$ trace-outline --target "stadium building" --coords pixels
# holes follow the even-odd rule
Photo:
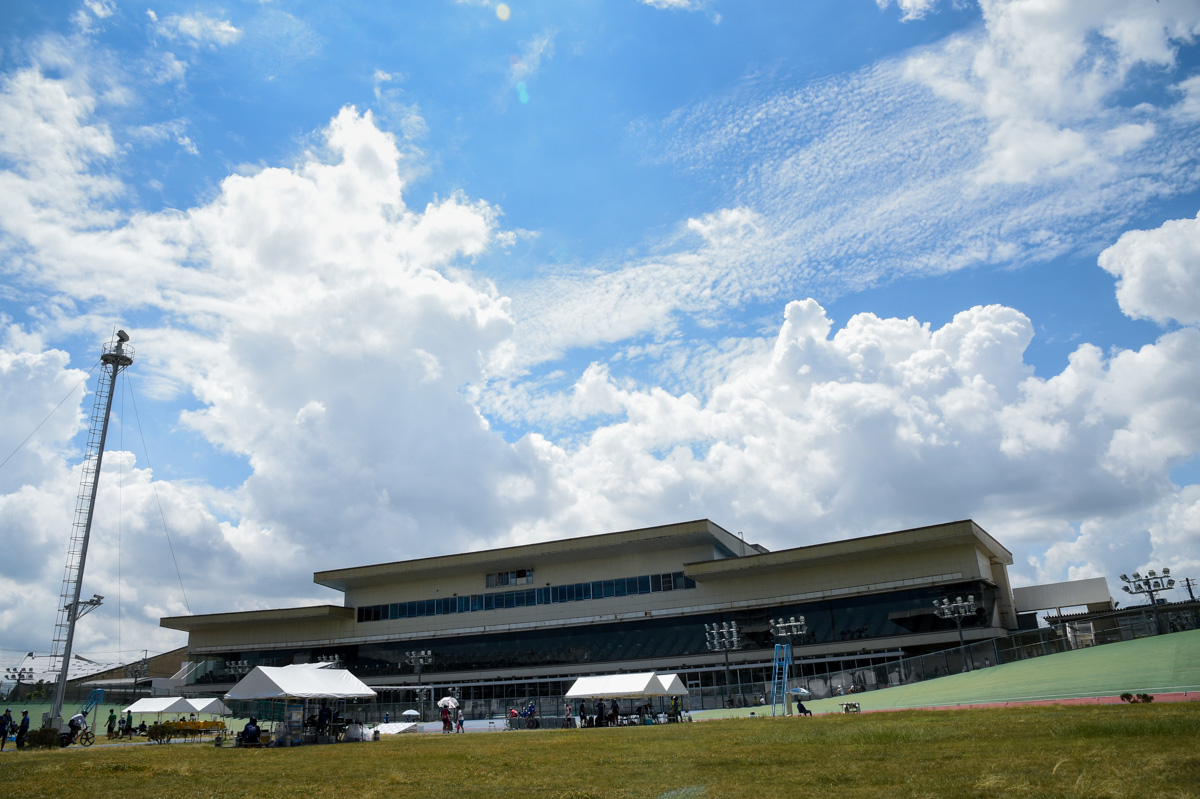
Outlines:
[[[896,667],[901,658],[960,645],[958,625],[934,613],[934,600],[973,595],[981,607],[960,629],[965,642],[1003,637],[1019,628],[1006,569],[1013,555],[971,520],[771,552],[703,520],[490,550],[317,572],[313,581],[344,593],[344,604],[163,618],[161,626],[188,632],[188,691],[222,692],[251,667],[335,660],[381,692],[456,691],[470,712],[483,714],[526,698],[561,697],[578,676],[652,670],[677,672],[690,690],[693,708],[725,701],[751,701],[769,688],[774,650],[771,620],[803,616],[807,630],[792,639],[796,660],[792,675],[815,688],[830,675],[856,669],[857,679],[877,685],[902,679]],[[706,641],[706,625],[737,622],[737,649],[711,652]]]

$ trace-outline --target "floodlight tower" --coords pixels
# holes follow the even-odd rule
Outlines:
[[[1156,574],[1156,570],[1150,569],[1145,577],[1136,572],[1133,573],[1132,578],[1125,574],[1121,574],[1120,578],[1125,584],[1122,588],[1126,593],[1135,594],[1147,594],[1151,605],[1157,605],[1156,593],[1160,591],[1173,589],[1176,581],[1170,577],[1170,568],[1163,567],[1161,575]]]
[[[421,718],[423,721],[423,704],[422,699],[423,689],[421,685],[421,675],[424,667],[432,664],[435,659],[431,650],[417,650],[405,652],[405,662],[414,669],[417,677],[417,703],[422,709],[422,714]]]
[[[82,474],[62,585],[51,660],[61,659],[52,708],[46,721],[48,726],[61,727],[61,712],[68,676],[75,628],[77,620],[102,604],[103,596],[95,595],[89,600],[81,601],[80,597],[111,407],[118,374],[133,362],[134,349],[126,345],[130,336],[123,330],[117,330],[115,343],[111,342],[103,347],[97,390],[90,419],[89,437],[82,468]]]
[[[974,595],[969,595],[965,602],[960,595],[952,602],[948,599],[934,600],[935,614],[941,618],[954,620],[956,624],[960,641],[960,648],[965,647],[962,629],[963,620],[974,614],[977,608]],[[963,658],[968,670],[972,670],[970,660],[964,651]]]
[[[736,621],[729,622],[705,624],[706,640],[706,647],[711,651],[720,651],[724,654],[726,683],[725,688],[726,696],[728,697],[731,683],[729,657],[729,651],[742,649],[742,644],[738,625]]]

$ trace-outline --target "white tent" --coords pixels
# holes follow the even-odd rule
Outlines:
[[[186,699],[179,697],[151,697],[140,699],[122,710],[123,714],[129,712],[151,714],[159,714],[164,713],[177,714],[204,713],[221,715],[230,713],[227,707],[217,698],[208,698]]]
[[[142,714],[181,713],[185,714],[195,712],[197,708],[181,697],[149,697],[137,700],[131,705],[123,709],[122,713],[132,712]]]
[[[255,667],[223,697],[228,700],[247,700],[297,698],[331,698],[335,699],[375,697],[376,693],[345,669],[326,668],[327,664],[298,664],[281,667]]]
[[[208,698],[194,698],[185,700],[193,706],[194,712],[221,715],[227,715],[231,713],[221,700],[214,697]]]
[[[670,673],[668,674],[658,674],[657,679],[663,688],[663,695],[668,696],[684,696],[688,695],[687,689],[679,678],[677,674]]]
[[[680,695],[688,693],[676,675],[663,675],[664,678],[672,678],[665,685],[653,671],[643,673],[607,675],[578,678],[566,694],[566,698],[583,698],[628,699]]]

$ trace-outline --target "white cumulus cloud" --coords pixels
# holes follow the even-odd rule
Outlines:
[[[1150,319],[1163,326],[1173,321],[1188,325],[1200,324],[1200,215],[1191,219],[1171,220],[1154,230],[1128,231],[1100,255],[1099,264],[1117,278],[1117,299],[1123,312],[1134,318]]]

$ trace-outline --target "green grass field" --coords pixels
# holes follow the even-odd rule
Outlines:
[[[856,694],[851,697],[831,698],[809,702],[805,705],[815,713],[840,711],[839,702],[849,699],[859,702],[864,711],[937,707],[982,703],[1031,701],[1119,695],[1124,692],[1158,694],[1176,692],[1200,693],[1200,629],[1090,648],[1012,663],[913,684]],[[697,717],[733,717],[764,712],[760,707],[698,712]]]
[[[701,723],[600,729],[486,733],[451,736],[424,734],[394,736],[378,742],[261,750],[215,748],[210,744],[112,745],[6,754],[0,759],[0,774],[6,787],[22,797],[123,794],[140,797],[265,797],[306,796],[345,799],[376,797],[562,797],[607,799],[625,797],[954,797],[1194,797],[1200,789],[1200,703],[1032,707],[987,710],[916,711],[807,718],[732,719]]]
[[[685,797],[1064,797],[1093,798],[1200,797],[1200,702],[1056,705],[960,710],[903,710],[847,716],[831,712],[811,718],[731,718],[698,723],[609,729],[402,735],[368,743],[253,750],[214,747],[211,743],[115,745],[102,740],[89,749],[6,752],[0,759],[0,780],[20,797],[61,797],[81,793],[124,794],[142,797],[254,797],[310,796],[330,799],[376,797],[655,797],[677,799]],[[866,710],[1136,693],[1200,692],[1200,631],[1082,650],[854,696]],[[836,699],[809,704],[819,712],[836,710]]]

